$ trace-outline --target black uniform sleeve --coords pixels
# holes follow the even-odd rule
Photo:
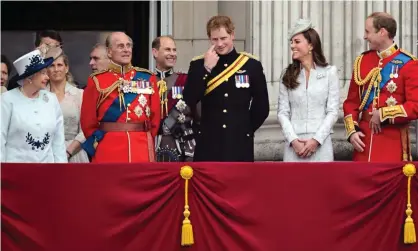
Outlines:
[[[183,92],[183,100],[191,107],[195,107],[198,102],[203,98],[207,83],[213,76],[204,68],[203,64],[203,60],[197,60],[191,62],[189,68],[188,75]]]
[[[269,114],[269,100],[266,80],[261,63],[257,61],[256,66],[251,88],[252,100],[250,111],[252,125],[254,133],[264,122]]]

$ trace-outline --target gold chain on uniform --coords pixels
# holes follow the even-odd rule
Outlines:
[[[377,92],[377,98],[380,92],[379,89],[379,83],[381,82],[382,78],[380,73],[381,69],[380,67],[376,67],[371,70],[364,79],[361,79],[360,72],[360,68],[361,62],[363,55],[361,55],[356,58],[354,65],[354,79],[355,83],[359,86],[362,86],[366,84],[370,79],[370,83],[367,90],[364,98],[359,108],[361,110],[363,109],[370,95],[371,90],[374,85],[375,89],[375,98]]]

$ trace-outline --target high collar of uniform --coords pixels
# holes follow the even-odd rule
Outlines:
[[[124,74],[128,72],[128,71],[132,69],[132,65],[130,62],[128,65],[124,65],[124,66],[118,64],[112,61],[111,60],[108,69],[113,72],[120,74]]]
[[[378,52],[379,57],[383,59],[388,57],[392,55],[399,49],[396,43],[393,43],[390,47],[380,52]]]
[[[168,77],[174,73],[173,68],[170,69],[165,71],[160,70],[157,68],[155,68],[156,76],[161,79],[167,78]]]
[[[234,48],[227,54],[223,55],[219,55],[219,58],[221,62],[230,61],[235,60],[237,58],[238,54],[235,48]]]

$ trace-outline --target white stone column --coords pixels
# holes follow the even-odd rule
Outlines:
[[[352,73],[353,63],[356,56],[367,49],[367,44],[363,39],[365,18],[375,11],[386,11],[393,15],[398,23],[398,32],[395,41],[403,48],[416,55],[418,51],[417,37],[418,25],[418,3],[414,1],[403,1],[399,2],[391,1],[315,1],[304,0],[300,1],[252,1],[250,5],[250,13],[249,18],[251,22],[248,35],[251,39],[248,47],[253,54],[261,59],[267,79],[270,104],[270,116],[256,134],[256,160],[273,160],[282,158],[283,138],[276,116],[277,112],[278,83],[281,73],[291,60],[290,56],[288,32],[298,18],[307,18],[311,20],[319,33],[322,41],[324,53],[329,63],[338,67],[341,87],[341,106],[346,97]],[[341,108],[339,121],[334,128],[333,140],[337,158],[349,158],[352,149],[346,140],[342,120],[343,114]],[[415,134],[415,130],[410,131]]]
[[[172,29],[173,23],[173,1],[171,0],[164,0],[166,1],[161,1],[161,9],[160,13],[161,19],[161,25],[160,29],[161,31],[161,35],[172,35],[173,31]]]
[[[158,22],[157,17],[158,17],[157,12],[157,2],[153,1],[150,1],[149,6],[149,11],[150,15],[149,20],[149,33],[148,40],[149,40],[148,44],[149,44],[148,48],[151,48],[151,45],[153,40],[157,35],[157,26]],[[149,59],[149,69],[153,70],[155,67],[155,61],[153,58],[152,54],[150,52]]]

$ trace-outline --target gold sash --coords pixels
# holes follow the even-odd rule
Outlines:
[[[214,78],[207,83],[207,87],[205,93],[205,95],[209,94],[212,91],[223,83],[223,82],[228,81],[229,77],[230,77],[238,71],[249,59],[249,57],[243,54],[239,54],[241,55],[228,67],[222,72]]]

